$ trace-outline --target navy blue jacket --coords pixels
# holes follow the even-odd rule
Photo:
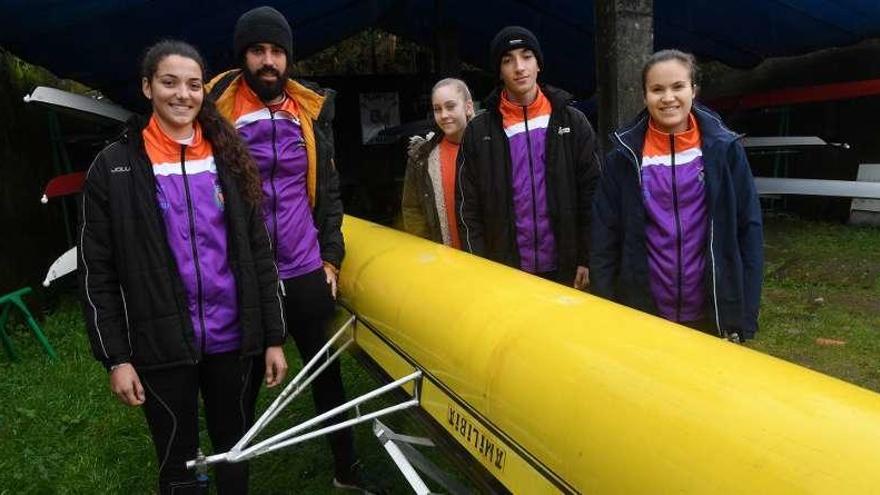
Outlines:
[[[692,111],[700,127],[710,225],[706,264],[707,316],[714,322],[718,335],[726,337],[735,332],[743,339],[752,338],[756,332],[762,282],[763,258],[763,237],[761,211],[750,167],[738,136],[726,127],[717,114],[695,103]],[[592,292],[597,295],[655,315],[656,309],[650,290],[645,227],[645,210],[642,202],[640,165],[649,116],[644,110],[633,122],[612,134],[613,149],[608,153],[599,185],[594,196],[592,228],[592,251],[590,261],[590,280]]]

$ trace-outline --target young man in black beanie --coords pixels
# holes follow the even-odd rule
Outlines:
[[[490,46],[491,62],[501,83],[485,102],[486,111],[473,119],[465,132],[458,158],[458,186],[456,193],[461,241],[464,249],[472,253],[578,289],[585,289],[589,282],[589,240],[592,198],[599,172],[595,135],[584,114],[570,106],[571,95],[559,89],[537,83],[537,78],[543,66],[543,55],[539,42],[532,32],[520,26],[507,26],[493,38]]]
[[[238,131],[254,158],[262,178],[264,220],[274,249],[277,268],[285,290],[283,295],[286,322],[304,363],[308,362],[328,340],[327,325],[334,314],[337,276],[344,256],[344,245],[341,227],[343,213],[334,158],[332,123],[335,91],[291,79],[293,44],[291,28],[283,15],[273,8],[265,6],[246,11],[237,21],[233,41],[234,53],[241,66],[218,76],[207,86],[218,110]],[[352,430],[347,428],[329,435],[335,468],[334,486],[362,491],[361,478],[356,469]],[[325,412],[345,402],[338,360],[321,373],[311,386],[318,413]]]

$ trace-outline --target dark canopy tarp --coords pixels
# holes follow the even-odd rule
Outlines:
[[[132,102],[137,93],[137,63],[145,46],[167,36],[195,43],[206,56],[212,69],[219,70],[232,65],[231,41],[234,22],[241,13],[255,5],[270,4],[282,11],[290,20],[294,30],[295,57],[306,57],[372,25],[429,46],[441,26],[456,31],[462,60],[486,68],[488,44],[495,32],[506,24],[520,24],[533,30],[541,41],[545,55],[545,79],[574,91],[589,92],[594,87],[593,6],[589,0],[318,0],[260,1],[130,0],[8,0],[0,4],[0,46],[63,77],[75,79],[99,89],[124,104]],[[703,59],[714,59],[736,67],[752,67],[768,57],[792,55],[832,46],[841,46],[880,36],[880,0],[655,0],[655,48],[675,47],[694,52]]]

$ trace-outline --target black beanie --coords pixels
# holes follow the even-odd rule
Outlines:
[[[532,51],[536,57],[539,68],[543,68],[543,55],[538,40],[532,32],[525,28],[518,26],[507,26],[499,31],[492,40],[490,47],[491,61],[495,70],[496,77],[500,73],[501,59],[507,52],[521,48],[526,48]]]
[[[241,15],[236,23],[234,35],[234,52],[237,59],[241,60],[246,49],[250,46],[257,43],[272,43],[284,49],[288,58],[288,63],[292,63],[292,31],[285,17],[277,10],[268,6],[261,6],[253,9]]]

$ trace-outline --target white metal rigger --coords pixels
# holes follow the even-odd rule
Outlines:
[[[242,438],[227,452],[187,461],[186,465],[188,469],[223,462],[240,462],[320,436],[398,411],[419,405],[422,373],[418,371],[376,389],[249,447],[248,445],[278,414],[348,348],[354,341],[353,336],[349,335],[334,353],[330,355],[330,348],[334,343],[343,340],[343,336],[356,320],[356,316],[351,316],[334,335],[309,361],[291,381]],[[363,415],[362,416],[359,405],[410,382],[414,382],[413,399]],[[326,420],[353,408],[356,410],[356,417],[345,421],[295,436]],[[325,362],[312,371],[321,358],[325,358]]]

